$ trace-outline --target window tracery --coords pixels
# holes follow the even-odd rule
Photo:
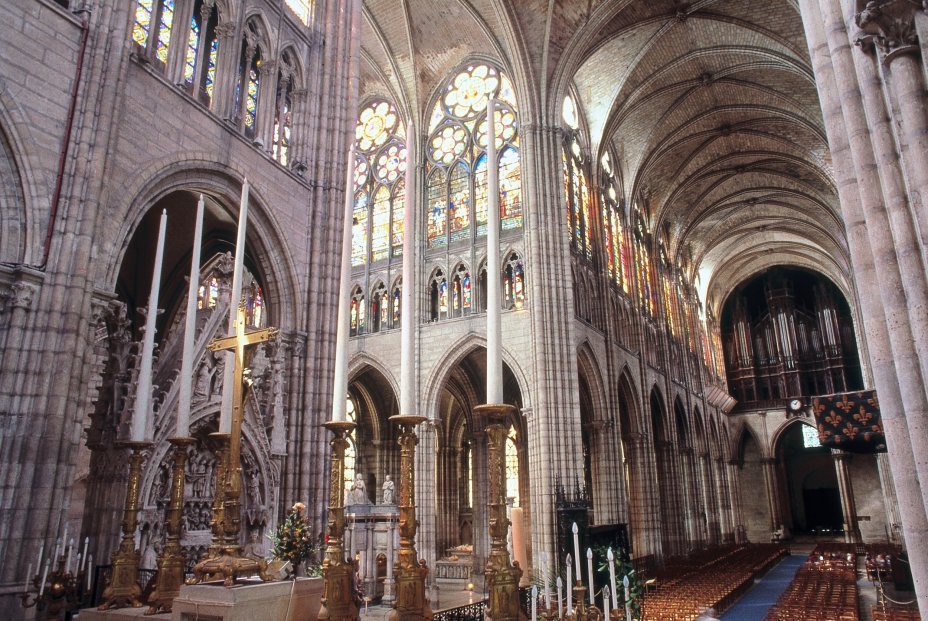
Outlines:
[[[564,122],[567,127],[562,152],[562,161],[565,189],[565,198],[568,210],[568,224],[571,235],[571,245],[580,255],[591,261],[593,257],[592,241],[593,237],[592,230],[594,220],[588,181],[589,162],[585,160],[580,141],[582,137],[573,99],[568,95],[565,99],[562,112]]]
[[[637,295],[639,306],[648,317],[655,317],[655,312],[657,295],[652,280],[652,270],[650,250],[651,236],[640,210],[636,203],[635,216],[634,243],[635,265],[634,264]]]
[[[444,247],[450,244],[472,242],[486,234],[487,216],[487,192],[486,155],[487,133],[486,112],[488,99],[493,96],[498,102],[496,137],[499,177],[501,231],[515,230],[522,226],[521,168],[519,159],[517,110],[512,86],[507,76],[491,65],[477,62],[460,71],[449,83],[436,103],[431,117],[427,150],[427,245],[428,249]]]
[[[459,265],[455,271],[452,286],[451,314],[455,317],[463,316],[471,313],[472,309],[472,290],[470,273],[464,265]]]
[[[630,292],[629,281],[631,269],[624,214],[618,196],[616,174],[608,151],[602,155],[600,162],[602,174],[601,197],[603,223],[606,236],[607,264],[612,282],[627,296]]]
[[[352,265],[357,266],[393,259],[402,256],[404,227],[403,222],[405,197],[406,145],[401,137],[404,126],[392,104],[383,100],[375,100],[363,107],[359,115],[355,133],[357,151],[354,170],[355,200]]]
[[[366,315],[365,300],[363,292],[360,287],[355,287],[351,295],[350,312],[350,335],[353,336],[363,334],[365,330],[366,320]]]
[[[387,292],[385,285],[381,281],[374,289],[371,296],[371,332],[375,333],[389,328],[391,301],[390,297]]]
[[[437,321],[448,317],[448,286],[447,281],[441,269],[437,269],[434,273],[430,281],[429,289],[430,293],[430,321]]]
[[[267,309],[263,289],[251,271],[246,268],[243,275],[242,288],[242,294],[240,304],[244,304],[246,325],[250,327],[262,328],[267,326]],[[214,308],[218,305],[220,280],[214,269],[201,278],[198,290],[197,309],[202,310]]]
[[[520,311],[524,306],[525,297],[524,268],[522,260],[517,253],[513,253],[509,256],[504,268],[503,278],[504,286],[504,306],[507,308],[513,308]]]

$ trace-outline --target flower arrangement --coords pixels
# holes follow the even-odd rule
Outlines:
[[[296,502],[287,514],[283,522],[271,537],[273,544],[273,553],[276,558],[290,561],[294,568],[295,573],[297,568],[306,561],[306,575],[318,575],[318,563],[316,562],[317,546],[311,535],[308,521],[305,515],[305,505],[300,502]]]

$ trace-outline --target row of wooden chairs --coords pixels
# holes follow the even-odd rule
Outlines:
[[[856,550],[853,545],[839,544],[820,544],[809,556],[790,584],[766,615],[766,621],[795,621],[799,619],[806,621],[859,621],[858,592],[856,577]]]
[[[655,588],[645,594],[641,617],[643,621],[693,621],[707,608],[713,608],[720,613],[730,607],[753,583],[756,576],[766,571],[786,553],[785,547],[773,544],[759,544],[746,546],[726,546],[698,552],[682,559],[668,561],[664,569],[658,573]]]

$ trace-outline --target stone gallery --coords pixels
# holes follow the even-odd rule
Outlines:
[[[928,7],[910,0],[4,0],[0,16],[0,619],[123,619],[144,613],[167,619],[455,619],[613,621],[680,619],[915,619],[928,612],[928,113]],[[783,582],[767,601],[752,585],[769,572]]]

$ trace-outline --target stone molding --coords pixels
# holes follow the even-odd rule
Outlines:
[[[898,56],[911,53],[918,54],[919,50],[914,19],[917,11],[924,8],[922,3],[911,0],[869,0],[861,11],[855,15],[854,21],[861,30],[861,35],[857,37],[855,43],[865,51],[871,51],[876,48],[883,56],[883,60],[887,65]]]

